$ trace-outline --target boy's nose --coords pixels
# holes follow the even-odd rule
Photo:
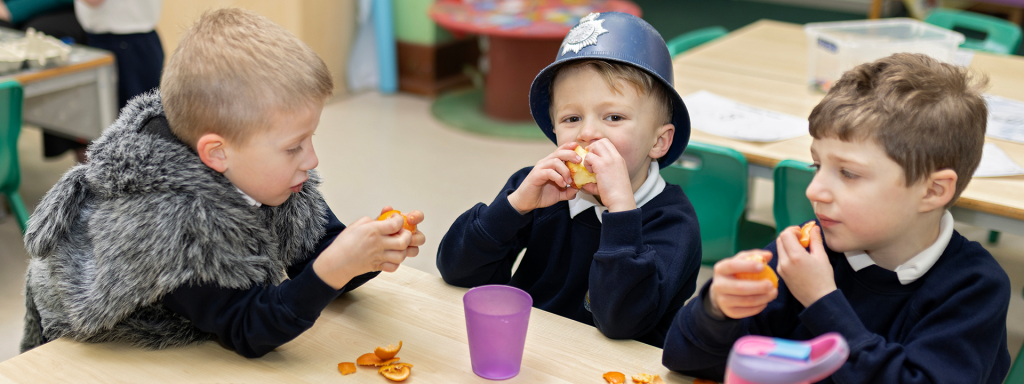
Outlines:
[[[302,169],[305,171],[316,168],[318,165],[318,157],[316,154],[315,149],[311,146],[309,155],[303,163]]]
[[[600,129],[597,122],[592,119],[587,119],[581,128],[577,136],[577,143],[584,146],[584,143],[589,144],[602,138]]]
[[[805,192],[806,197],[812,202],[818,202],[827,203],[831,202],[831,193],[829,193],[822,179],[822,175],[820,173],[815,175]]]

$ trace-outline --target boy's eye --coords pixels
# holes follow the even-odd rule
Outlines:
[[[571,116],[564,119],[563,118],[563,122],[572,123],[579,122],[580,120],[581,119],[577,116]]]
[[[299,153],[302,149],[301,145],[297,147],[288,149],[287,152],[287,153],[291,154],[295,154]]]
[[[611,115],[607,117],[604,119],[615,122],[624,120],[623,116],[617,115]]]
[[[814,172],[815,174],[820,170],[821,166],[820,164],[816,163],[808,165],[808,168],[811,168]]]
[[[844,169],[842,170],[840,170],[840,174],[845,178],[850,179],[854,179],[858,176]]]

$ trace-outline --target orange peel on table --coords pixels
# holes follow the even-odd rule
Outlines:
[[[401,349],[402,345],[402,340],[397,347],[392,344],[388,344],[386,347],[375,347],[374,353],[377,357],[383,361],[386,361],[394,358]]]
[[[800,229],[801,235],[799,241],[802,247],[807,248],[810,246],[811,238],[811,231],[816,225],[814,221],[810,221],[802,226],[801,231]]]
[[[565,163],[569,170],[572,181],[571,186],[576,189],[582,189],[583,185],[597,182],[596,175],[585,168],[583,161],[589,152],[581,146],[577,146],[574,150],[581,158],[580,164],[567,161]]]
[[[778,277],[776,274],[768,264],[769,256],[762,254],[749,254],[741,258],[744,260],[756,261],[762,263],[764,267],[761,272],[752,273],[746,272],[735,273],[736,278],[750,280],[767,280],[771,282],[776,289],[778,286]]]
[[[711,380],[699,378],[695,378],[693,382],[693,384],[718,384],[718,382]]]
[[[378,371],[379,373],[389,380],[394,381],[403,381],[410,377],[412,365],[404,363],[398,363],[381,367]]]
[[[620,372],[612,371],[605,373],[602,377],[606,380],[608,384],[626,384],[626,378],[624,374]]]
[[[645,373],[639,373],[631,377],[631,378],[635,384],[664,384],[664,382],[659,375],[652,375]]]
[[[350,362],[343,362],[338,364],[338,368],[340,372],[342,375],[346,375],[351,374],[356,372],[356,366],[354,363]]]
[[[366,353],[357,358],[356,363],[361,366],[379,366],[383,364],[383,361],[373,353]]]
[[[383,221],[389,218],[394,214],[402,215],[404,222],[402,228],[410,231],[411,232],[416,232],[417,226],[410,224],[408,220],[408,216],[404,215],[398,210],[391,210],[381,214],[376,221]]]

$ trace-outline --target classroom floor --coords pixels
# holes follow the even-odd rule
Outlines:
[[[375,216],[385,204],[401,210],[422,210],[427,220],[418,227],[428,237],[419,257],[408,260],[404,265],[437,274],[434,259],[438,242],[453,221],[475,202],[489,203],[514,170],[533,164],[552,150],[554,145],[546,141],[509,141],[475,136],[443,126],[429,114],[430,100],[408,95],[383,96],[376,93],[367,93],[332,102],[325,107],[314,142],[320,161],[319,169],[326,180],[322,189],[330,206],[343,222],[352,222],[362,216]],[[20,338],[24,309],[23,296],[23,275],[28,256],[22,244],[18,227],[11,215],[0,219],[0,361],[16,356]],[[26,126],[19,143],[23,182],[20,193],[31,211],[44,194],[74,162],[69,155],[54,161],[42,161],[39,129]],[[1024,238],[1004,234],[998,245],[988,247],[1008,272],[1013,282],[1013,295],[1008,323],[1011,355],[1016,355],[1024,339],[1024,302],[1020,294],[1024,283]],[[771,184],[758,181],[754,193],[752,219],[771,223]],[[985,239],[987,230],[958,225],[957,229],[971,239]],[[700,284],[708,278],[709,270],[704,268]]]

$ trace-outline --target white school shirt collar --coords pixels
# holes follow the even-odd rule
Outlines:
[[[651,162],[648,172],[646,180],[634,194],[634,198],[638,208],[644,205],[658,195],[664,190],[666,183],[659,173],[660,168],[656,160]],[[602,215],[608,208],[597,202],[596,198],[591,194],[579,191],[574,199],[568,201],[571,218],[588,209],[594,207],[597,218],[602,223]]]
[[[236,189],[249,204],[249,205],[257,207],[261,207],[262,204],[254,199],[250,196],[248,195],[239,188],[236,185]]]
[[[951,239],[954,221],[950,212],[946,210],[940,221],[939,235],[934,243],[895,269],[898,278],[901,284],[906,285],[914,282],[926,273],[939,259]],[[863,251],[844,252],[851,267],[856,271],[877,264]]]

